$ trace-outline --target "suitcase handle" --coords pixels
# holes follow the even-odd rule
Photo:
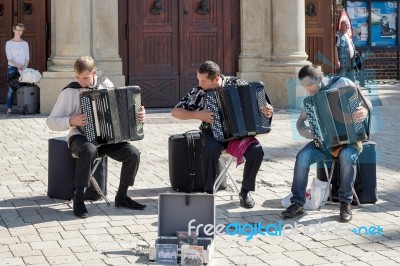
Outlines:
[[[186,137],[188,150],[189,168],[189,175],[193,176],[196,174],[195,159],[195,145],[193,135],[189,131],[185,133]]]

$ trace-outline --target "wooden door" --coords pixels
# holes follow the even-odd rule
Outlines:
[[[322,66],[322,71],[326,74],[331,74],[335,73],[334,40],[335,33],[333,23],[332,13],[333,7],[331,0],[305,0],[305,9],[306,13],[305,17],[306,29],[306,51],[308,55],[308,60],[314,64]]]
[[[22,38],[23,39],[28,42],[30,51],[30,61],[28,67],[37,69],[41,72],[45,70],[46,68],[47,53],[48,27],[46,12],[49,8],[45,0],[0,0],[0,47],[2,50],[0,53],[0,102],[5,104],[7,91],[6,80],[7,59],[5,52],[5,43],[14,37],[12,28],[14,24],[19,22],[24,24],[25,28]]]
[[[145,0],[141,1],[120,1],[120,17],[127,20],[126,25],[127,29],[126,44],[120,44],[121,57],[129,60],[123,67],[127,76],[127,83],[131,85],[136,84],[142,88],[142,100],[147,107],[173,107],[193,86],[197,85],[196,72],[200,63],[206,60],[212,60],[217,62],[225,74],[235,74],[237,70],[237,61],[239,53],[239,0]],[[120,23],[120,29],[124,33],[124,23]],[[127,15],[122,13],[127,10]]]

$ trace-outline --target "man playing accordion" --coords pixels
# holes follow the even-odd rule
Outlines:
[[[303,207],[306,201],[305,194],[308,181],[308,176],[311,164],[333,157],[338,158],[340,166],[340,187],[338,191],[338,195],[340,203],[340,211],[339,220],[342,222],[349,222],[352,218],[352,214],[350,204],[352,202],[353,194],[352,190],[357,172],[356,167],[357,160],[362,148],[362,142],[358,141],[353,144],[346,144],[338,146],[328,150],[317,147],[313,140],[299,151],[296,157],[293,180],[291,191],[293,195],[290,200],[292,204],[281,214],[286,218],[291,218],[303,213]],[[330,89],[340,88],[350,86],[357,87],[352,81],[344,77],[336,77],[332,79],[322,77],[322,75],[316,66],[306,65],[299,70],[298,77],[301,84],[310,95],[315,95],[319,93],[321,88],[326,88],[328,85]],[[306,126],[305,122],[308,118],[307,114],[303,108],[297,122],[296,126],[300,135],[308,139],[312,139],[315,137],[312,127]],[[372,109],[371,102],[364,97],[367,106],[359,105],[352,114],[353,120],[357,122],[363,121],[368,117],[368,112],[367,108]]]
[[[210,90],[232,84],[236,84],[243,80],[234,77],[230,77],[222,75],[219,67],[215,62],[209,61],[205,61],[200,66],[197,73],[197,78],[199,82],[199,86],[193,88],[172,110],[171,115],[176,118],[185,120],[188,119],[197,119],[201,121],[202,139],[203,148],[202,159],[203,170],[205,177],[205,186],[204,191],[210,194],[213,194],[213,185],[216,178],[219,161],[222,151],[228,147],[229,142],[220,142],[215,139],[211,130],[211,125],[214,121],[214,113],[205,109],[205,91]],[[242,155],[246,160],[244,168],[242,187],[239,196],[241,205],[246,208],[253,208],[255,203],[249,192],[255,190],[256,176],[260,168],[264,154],[262,147],[259,142],[252,138],[256,141],[248,141]],[[268,118],[272,117],[273,111],[273,107],[269,104],[260,110],[263,115]]]
[[[77,82],[73,82],[63,89],[50,115],[46,121],[47,126],[52,130],[59,131],[64,131],[69,130],[68,139],[68,144],[72,153],[78,156],[75,174],[75,182],[76,188],[73,200],[73,213],[80,218],[85,218],[89,216],[84,201],[84,194],[86,187],[89,187],[90,175],[93,162],[99,154],[104,154],[117,161],[122,163],[120,181],[119,187],[115,199],[115,203],[116,207],[122,207],[139,210],[143,210],[146,206],[135,201],[128,197],[127,193],[129,186],[133,186],[136,174],[138,170],[140,159],[140,151],[128,142],[122,142],[110,144],[104,144],[97,147],[92,143],[88,141],[84,134],[84,128],[88,123],[88,118],[86,114],[82,114],[80,102],[80,93],[88,90],[114,88],[113,84],[107,77],[98,77],[96,74],[95,62],[93,58],[89,56],[84,56],[79,58],[75,61],[74,68]],[[140,111],[136,113],[138,120],[144,123],[145,117],[145,108],[142,106]]]

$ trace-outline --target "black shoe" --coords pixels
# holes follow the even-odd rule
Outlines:
[[[115,200],[115,206],[118,207],[123,207],[136,210],[142,210],[146,208],[146,205],[138,203],[130,198],[131,197],[125,196],[125,198],[121,198],[123,199],[116,197]]]
[[[340,214],[339,216],[340,222],[350,222],[352,219],[352,214],[351,207],[350,203],[344,202],[340,202]]]
[[[303,214],[303,212],[304,208],[299,204],[297,202],[293,202],[286,210],[282,212],[282,215],[286,218],[292,218],[299,215]]]
[[[82,218],[86,218],[88,217],[88,213],[85,205],[83,201],[79,202],[73,202],[73,212],[75,216]]]
[[[250,192],[245,193],[241,192],[240,194],[239,192],[240,204],[240,205],[244,207],[245,208],[253,208],[255,206],[255,202],[251,196]]]

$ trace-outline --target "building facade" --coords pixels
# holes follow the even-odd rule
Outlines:
[[[354,19],[368,17],[367,26],[367,45],[355,42],[357,47],[365,56],[366,76],[373,78],[395,78],[398,71],[398,36],[393,31],[389,37],[381,36],[382,41],[391,39],[391,46],[374,45],[372,12],[380,8],[389,15],[391,28],[396,31],[399,27],[392,22],[398,20],[398,1],[367,0],[361,1],[331,0],[125,0],[18,0],[14,1],[0,0],[1,11],[0,40],[2,46],[12,35],[11,25],[16,22],[23,22],[28,26],[24,35],[31,47],[32,60],[30,66],[39,70],[44,74],[40,84],[40,110],[42,114],[49,114],[62,88],[74,78],[73,63],[79,56],[91,54],[97,61],[99,73],[108,76],[116,86],[137,85],[141,87],[144,104],[149,107],[171,107],[192,87],[197,84],[195,71],[203,60],[214,60],[221,66],[224,73],[239,76],[247,81],[260,80],[264,82],[269,96],[275,107],[296,108],[304,92],[299,86],[297,79],[298,70],[304,65],[313,63],[321,66],[325,74],[334,73],[334,38],[337,16],[341,8],[354,9]],[[353,38],[365,38],[365,22],[353,21],[360,33]],[[1,92],[0,100],[5,100],[5,79],[0,79]],[[6,60],[2,53],[0,70],[5,74]],[[393,58],[392,63],[382,62],[388,58]]]

